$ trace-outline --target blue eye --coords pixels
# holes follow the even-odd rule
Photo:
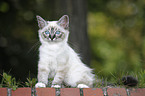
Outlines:
[[[50,32],[49,31],[45,31],[45,34],[49,34]]]
[[[56,31],[55,35],[56,34],[60,34],[60,31]]]

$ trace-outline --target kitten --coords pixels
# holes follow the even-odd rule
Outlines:
[[[40,29],[39,30],[38,32],[41,45],[39,49],[39,53],[38,72],[38,82],[35,86],[36,88],[39,87],[46,87],[46,86],[48,83],[48,78],[54,78],[54,80],[52,82],[52,86],[50,87],[60,88],[63,81],[66,85],[72,86],[70,87],[86,88],[93,87],[94,76],[92,73],[92,69],[88,68],[85,64],[84,65],[77,54],[67,43],[69,34],[69,18],[67,15],[63,15],[58,21],[46,21],[42,18],[39,16],[37,16],[38,25]]]

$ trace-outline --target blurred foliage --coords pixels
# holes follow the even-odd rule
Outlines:
[[[27,79],[27,83],[26,81],[25,84],[27,87],[31,87],[32,88],[36,86],[34,85],[38,82],[36,78],[31,78],[30,74],[31,75],[29,71],[29,76]]]
[[[138,86],[144,88],[145,86],[145,69],[144,71],[142,70],[136,73],[132,73],[133,76],[138,78],[139,83]]]
[[[14,89],[12,90],[16,90],[16,88],[18,88],[19,83],[17,83],[15,78],[5,73],[3,73],[2,77],[3,75],[3,77],[2,81],[0,85],[0,87],[6,87]]]
[[[24,83],[19,81],[16,81],[16,78],[11,76],[11,75],[8,74],[4,72],[3,73],[1,76],[3,77],[1,83],[0,84],[0,88],[4,87],[13,88],[11,89],[15,90],[19,87],[29,87],[34,88],[35,84],[36,84],[37,80],[36,78],[32,78],[30,77],[26,79],[28,80]]]
[[[88,25],[88,32],[91,44],[92,58],[91,64],[94,69],[96,74],[100,76],[103,76],[101,75],[113,78],[110,76],[116,72],[123,72],[140,71],[141,69],[145,70],[145,30],[144,32],[145,26],[145,1],[143,0],[107,0],[109,1],[101,0],[90,0],[89,3]]]

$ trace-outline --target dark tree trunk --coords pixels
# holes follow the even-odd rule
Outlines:
[[[82,61],[88,65],[90,64],[90,54],[89,43],[87,31],[87,1],[85,0],[54,0],[54,6],[55,4],[54,8],[55,12],[53,13],[53,17],[57,17],[57,19],[63,15],[67,14],[68,16],[69,14],[70,20],[70,32],[69,43],[81,57]]]

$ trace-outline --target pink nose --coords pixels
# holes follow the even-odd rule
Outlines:
[[[52,40],[56,37],[55,34],[53,35],[49,35],[49,38]]]

